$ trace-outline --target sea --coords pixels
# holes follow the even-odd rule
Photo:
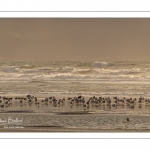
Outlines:
[[[12,105],[0,109],[0,125],[1,129],[9,128],[7,120],[18,120],[23,118],[22,124],[21,124],[24,130],[29,128],[48,131],[52,128],[55,130],[59,129],[64,130],[70,129],[72,131],[81,131],[85,129],[90,131],[94,130],[96,131],[106,129],[118,129],[122,130],[127,129],[133,129],[137,130],[150,129],[150,121],[149,117],[150,113],[150,106],[143,103],[136,103],[134,107],[130,107],[127,105],[119,105],[115,108],[104,104],[99,107],[92,106],[88,109],[83,107],[83,105],[70,105],[69,97],[74,97],[83,96],[86,101],[91,97],[103,97],[112,99],[112,105],[114,101],[113,97],[124,98],[141,98],[150,99],[150,62],[146,62],[142,61],[138,62],[126,61],[115,62],[99,61],[80,61],[76,62],[72,61],[51,61],[47,62],[0,62],[0,97],[24,97],[28,95],[33,95],[41,102],[42,99],[53,96],[57,99],[65,98],[65,103],[63,106],[55,107],[51,104],[45,105],[41,104],[38,108],[34,103],[32,106],[25,103],[20,106],[19,101],[12,100]],[[125,120],[129,116],[130,121]],[[7,128],[5,125],[4,119],[7,123]],[[10,126],[11,129],[15,126]]]
[[[32,94],[38,96],[46,95],[63,96],[74,96],[78,95],[87,96],[101,96],[99,95],[108,96],[134,96],[138,97],[142,96],[146,97],[150,97],[150,62],[102,62],[98,61],[92,62],[69,62],[20,62],[0,63],[0,94],[11,95],[23,95]]]

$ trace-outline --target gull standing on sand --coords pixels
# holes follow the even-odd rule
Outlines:
[[[129,123],[129,118],[127,116],[127,120]]]

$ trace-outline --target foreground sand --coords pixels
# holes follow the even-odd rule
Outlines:
[[[134,130],[136,129],[116,129],[118,130],[114,129],[116,130],[112,129],[94,129],[96,130],[92,129],[93,130],[89,129],[67,129],[69,128],[65,129],[52,129],[54,128],[46,130],[44,129],[39,129],[41,130],[37,129],[24,129],[26,130],[22,129],[17,129],[19,130],[13,129],[0,129],[0,132],[62,132],[60,133],[65,132],[72,132],[70,133],[78,132],[82,133],[83,132],[89,132],[87,133],[93,132],[91,133],[96,132],[105,132],[118,133],[116,132],[123,133],[128,132],[132,133],[141,132],[145,133],[146,132],[150,132],[150,129],[141,129],[143,130],[139,129]]]

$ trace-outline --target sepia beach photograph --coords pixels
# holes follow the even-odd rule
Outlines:
[[[131,132],[150,132],[150,49],[150,29],[149,31],[150,22],[150,18],[0,18],[0,132],[95,132],[107,132],[114,133],[118,132],[122,133]]]

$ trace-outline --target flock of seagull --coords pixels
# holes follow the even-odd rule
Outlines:
[[[137,98],[139,99],[135,98],[120,98],[116,97],[116,96],[111,99],[110,97],[94,97],[96,96],[90,97],[86,102],[84,98],[85,97],[79,96],[78,97],[70,98],[69,97],[70,103],[71,105],[80,103],[83,104],[84,108],[90,108],[88,107],[93,106],[98,107],[103,105],[111,107],[117,108],[117,106],[122,106],[126,105],[130,107],[130,108],[134,108],[134,107],[138,102],[140,108],[141,106],[141,104],[146,104],[144,105],[150,106],[150,100],[143,97]]]
[[[55,99],[57,98],[53,96],[41,99],[31,95],[26,95],[28,96],[20,97],[12,97],[0,96],[0,107],[4,109],[6,107],[12,106],[12,105],[14,101],[21,106],[23,106],[24,103],[32,106],[33,102],[37,107],[39,107],[44,104],[45,105],[49,105],[50,103],[55,107],[59,107],[64,106],[66,102],[69,103],[70,107],[81,106],[84,108],[82,109],[87,109],[91,107],[99,107],[103,105],[110,107],[117,108],[117,106],[125,105],[131,107],[129,108],[134,108],[134,106],[138,103],[139,103],[139,107],[142,103],[149,106],[150,106],[150,100],[143,97],[137,98],[120,98],[116,97],[116,96],[112,98],[108,97],[98,97],[94,96],[87,99],[86,99],[82,96],[71,97],[59,99]]]

